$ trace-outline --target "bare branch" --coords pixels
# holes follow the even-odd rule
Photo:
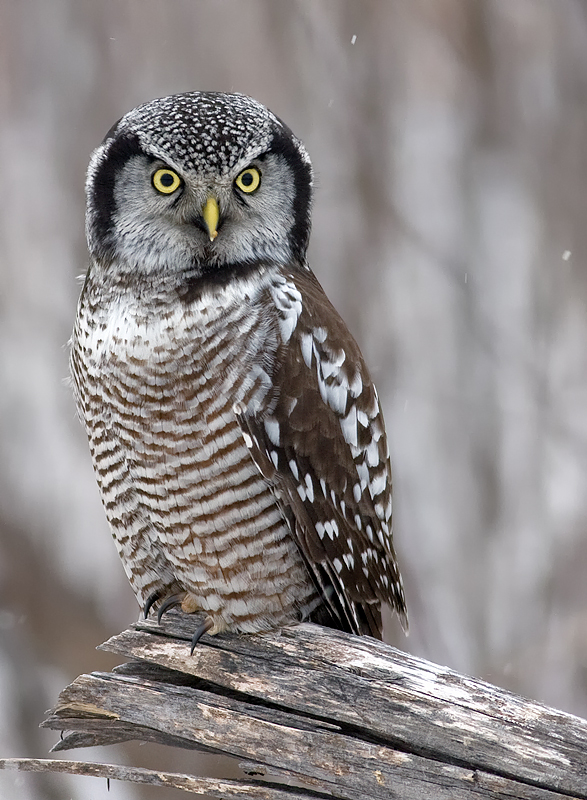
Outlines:
[[[321,796],[313,792],[288,790],[286,786],[282,788],[251,784],[228,780],[222,780],[111,764],[47,759],[27,759],[9,758],[0,760],[0,769],[34,772],[51,772],[64,773],[124,781],[178,789],[198,795],[205,795],[215,798],[237,800],[308,800]]]

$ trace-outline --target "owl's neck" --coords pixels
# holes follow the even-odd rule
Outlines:
[[[122,298],[139,313],[159,313],[180,303],[186,306],[209,299],[213,303],[231,301],[249,304],[256,301],[262,293],[284,274],[308,270],[307,264],[295,264],[288,266],[262,261],[232,263],[221,268],[198,264],[179,272],[160,270],[144,273],[113,263],[107,267],[92,258],[82,293],[86,300],[97,306],[105,307],[119,303]]]
[[[84,286],[84,293],[95,294],[107,302],[123,294],[133,297],[136,302],[159,306],[174,303],[178,301],[188,304],[206,294],[215,294],[223,290],[236,291],[241,284],[245,287],[245,292],[253,287],[260,289],[272,283],[274,276],[309,270],[307,264],[293,263],[289,265],[275,264],[263,259],[252,262],[235,262],[222,266],[197,263],[181,271],[170,271],[162,269],[146,273],[116,262],[107,266],[92,258]]]

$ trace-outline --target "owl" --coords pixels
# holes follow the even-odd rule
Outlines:
[[[391,604],[407,630],[406,603],[392,539],[390,458],[379,399],[358,346],[307,264],[313,177],[307,150],[282,121],[254,99],[238,94],[192,92],[153,100],[130,111],[113,126],[91,158],[86,184],[89,267],[80,297],[71,345],[71,371],[78,412],[84,424],[104,508],[123,566],[146,617],[153,606],[161,613],[178,604],[186,612],[204,612],[204,622],[195,632],[193,646],[204,632],[258,632],[308,619],[349,632],[382,638],[381,603]]]

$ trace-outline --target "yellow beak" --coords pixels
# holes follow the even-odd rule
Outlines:
[[[218,234],[217,228],[220,215],[218,203],[214,197],[209,196],[202,210],[202,215],[208,231],[210,241],[214,241]]]

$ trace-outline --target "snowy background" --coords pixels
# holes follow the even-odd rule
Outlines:
[[[582,716],[587,716],[587,7],[584,0],[93,0],[0,0],[0,648],[0,756],[46,756],[57,735],[36,728],[62,687],[82,672],[111,667],[117,660],[93,648],[135,620],[138,610],[109,535],[92,474],[87,445],[66,384],[68,341],[86,257],[83,229],[83,183],[89,155],[115,120],[136,104],[160,95],[195,89],[234,90],[250,94],[270,107],[306,142],[318,176],[310,263],[364,350],[382,398],[393,453],[395,534],[410,610],[411,634],[407,641],[391,619],[387,638],[401,648]],[[112,784],[109,795],[103,780],[0,773],[0,796],[17,800],[170,800],[184,793]],[[146,745],[77,752],[78,757],[197,772],[226,773],[221,761]]]

